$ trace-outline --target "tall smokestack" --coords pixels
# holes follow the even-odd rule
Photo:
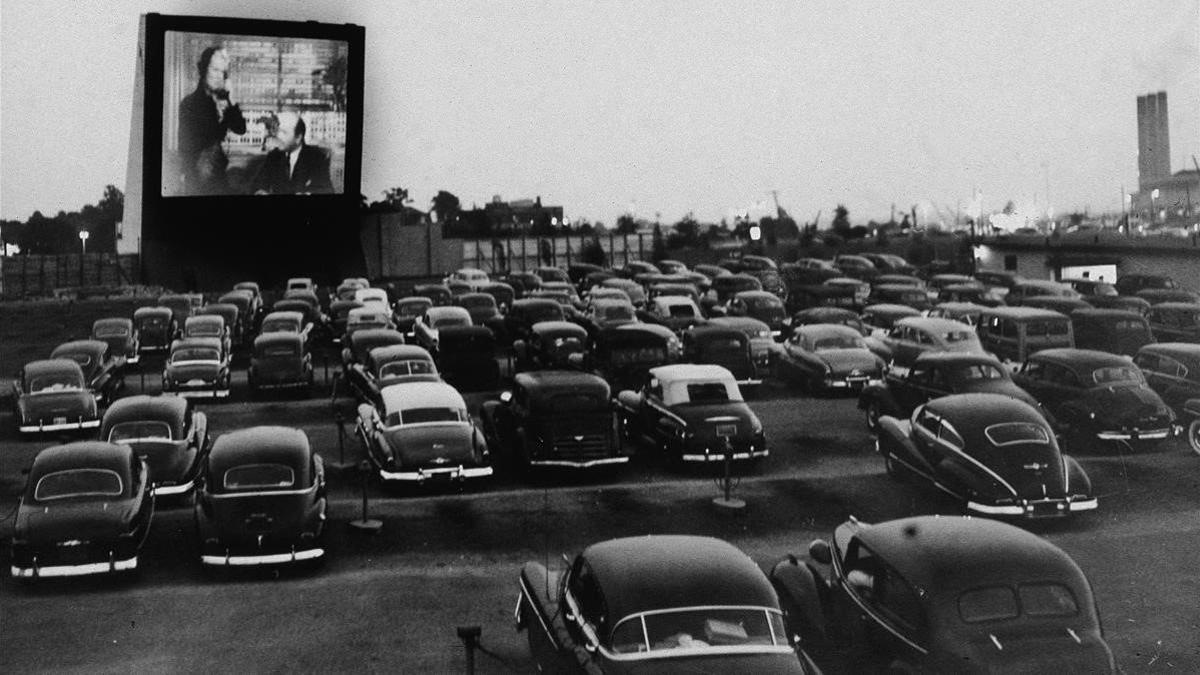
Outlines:
[[[1138,161],[1140,186],[1153,181],[1170,175],[1170,150],[1166,91],[1137,97],[1138,133],[1139,150]]]

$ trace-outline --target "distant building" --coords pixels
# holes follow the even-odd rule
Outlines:
[[[474,234],[512,234],[523,233],[548,234],[564,225],[564,214],[562,206],[551,206],[543,205],[539,196],[534,199],[522,199],[506,202],[497,194],[489,204],[462,213],[462,220],[473,225]]]
[[[1166,92],[1161,91],[1156,93],[1137,97],[1139,187],[1142,191],[1146,190],[1146,184],[1161,178],[1170,176],[1170,151],[1167,97]]]
[[[1200,205],[1200,171],[1188,169],[1171,174],[1169,130],[1166,91],[1137,97],[1139,189],[1132,197],[1131,212],[1144,222],[1153,223],[1194,219]]]

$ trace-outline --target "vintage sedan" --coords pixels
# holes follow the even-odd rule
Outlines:
[[[471,316],[467,309],[457,306],[433,306],[414,323],[414,342],[432,353],[436,353],[439,345],[439,332],[442,328],[461,326],[473,326]]]
[[[350,309],[347,314],[346,328],[343,337],[343,342],[356,332],[364,330],[381,329],[395,330],[396,326],[392,320],[392,311],[385,307],[381,307],[377,302],[369,306],[365,305],[361,307]]]
[[[237,305],[225,302],[208,303],[196,316],[217,316],[223,320],[227,335],[232,348],[243,347],[246,333],[242,312]],[[185,336],[187,336],[187,324],[185,320]]]
[[[1200,344],[1190,343],[1157,343],[1144,345],[1134,356],[1134,362],[1141,370],[1149,385],[1162,398],[1164,402],[1178,413],[1182,413],[1183,405],[1191,399],[1200,399]]]
[[[623,453],[616,430],[608,383],[596,375],[573,371],[544,370],[516,375],[511,389],[501,393],[499,400],[486,401],[480,409],[483,430],[493,456],[503,457],[519,468],[546,467],[586,468],[627,463],[630,457]]]
[[[223,355],[227,356],[231,355],[232,342],[230,330],[223,317],[215,314],[197,314],[186,318],[181,333],[181,339],[214,339],[219,341],[222,346]]]
[[[526,338],[513,342],[514,369],[518,371],[582,367],[588,344],[588,335],[586,330],[577,324],[565,321],[535,322]]]
[[[516,299],[516,293],[514,288],[509,284],[502,282],[490,282],[479,287],[479,292],[485,293],[492,296],[499,311],[502,314],[506,313]]]
[[[1070,313],[1076,348],[1091,349],[1129,356],[1136,354],[1140,348],[1155,341],[1149,324],[1144,316],[1136,312],[1111,309],[1080,309]]]
[[[1079,349],[1049,349],[1032,354],[1014,377],[1014,381],[1040,401],[1057,419],[1072,441],[1089,444],[1097,440],[1118,440],[1131,444],[1141,441],[1150,441],[1154,445],[1171,435],[1175,414],[1148,384],[1140,369],[1128,358],[1103,352]]]
[[[330,333],[332,340],[335,344],[340,344],[344,338],[349,318],[350,311],[363,306],[361,302],[351,299],[336,299],[330,302],[329,311],[329,315],[330,319],[329,326]]]
[[[496,357],[497,345],[494,333],[485,326],[450,326],[440,330],[439,349],[434,356],[445,381],[463,391],[495,390],[499,386],[500,370]]]
[[[904,369],[910,368],[920,354],[931,352],[985,353],[978,337],[972,327],[962,322],[942,318],[912,317],[897,320],[886,336],[879,339],[880,347],[880,356],[890,363],[890,367]]]
[[[381,390],[381,405],[360,404],[355,431],[362,443],[367,457],[383,481],[402,484],[461,483],[466,480],[491,476],[490,454],[484,436],[475,426],[460,393],[451,385],[440,382],[411,382],[389,386]]]
[[[155,306],[157,307],[140,307],[135,310],[133,316],[134,327],[139,336],[139,354],[168,350],[177,330],[177,324],[174,322],[171,309],[167,307]]]
[[[360,402],[377,403],[381,402],[380,391],[386,386],[406,382],[440,381],[441,377],[432,357],[427,350],[416,345],[396,344],[372,348],[363,362],[354,362],[346,373],[347,382]]]
[[[673,296],[655,296],[647,302],[645,310],[638,315],[646,321],[665,326],[675,332],[680,333],[696,325],[705,323],[699,306],[691,298],[684,296],[677,295]]]
[[[157,306],[168,307],[172,313],[172,318],[176,325],[181,327],[185,319],[205,304],[203,295],[196,293],[168,293],[158,297],[156,302]]]
[[[453,295],[448,287],[440,284],[417,284],[413,289],[411,296],[422,297],[428,298],[432,302],[433,306],[442,306],[451,304],[453,300]]]
[[[858,408],[865,411],[868,429],[877,431],[879,418],[884,414],[905,419],[920,405],[936,398],[953,394],[978,393],[990,393],[1006,395],[1041,409],[1044,415],[1049,415],[1030,394],[1013,382],[1011,374],[993,355],[947,352],[930,352],[918,356],[911,369],[904,372],[888,371],[882,382],[865,387],[859,397]]]
[[[595,335],[591,351],[586,360],[587,366],[607,381],[614,391],[637,388],[643,383],[650,369],[678,361],[682,354],[682,344],[678,337],[665,326],[640,323],[603,329]]]
[[[988,308],[984,305],[973,302],[955,301],[945,301],[937,304],[926,312],[927,317],[948,319],[961,322],[973,327],[978,325],[983,312]]]
[[[373,328],[360,331],[348,336],[343,345],[341,356],[343,370],[348,373],[355,364],[365,363],[368,355],[371,350],[377,347],[407,344],[403,336],[396,330],[385,328]]]
[[[460,295],[455,298],[455,304],[467,309],[473,324],[498,329],[502,323],[502,316],[495,299],[491,294],[480,292],[472,292]]]
[[[1119,673],[1104,638],[1091,584],[1077,564],[1063,551],[1045,539],[1008,523],[968,517],[922,516],[871,524],[852,518],[834,531],[832,542],[817,539],[808,546],[810,562],[793,555],[774,566],[769,574],[785,609],[789,633],[800,636],[800,644],[824,665],[826,656],[849,656],[849,661],[830,664],[845,672],[1026,673]]]
[[[806,655],[793,647],[776,592],[760,567],[732,544],[705,536],[653,535],[612,540],[591,545],[571,561],[565,573],[552,572],[539,562],[526,562],[519,575],[520,590],[514,617],[518,630],[526,630],[530,651],[539,671],[559,673],[752,673],[765,675],[818,672]]]
[[[733,317],[740,316],[754,318],[768,325],[773,338],[780,339],[789,328],[791,324],[791,318],[787,313],[783,301],[775,295],[766,291],[742,291],[732,297],[726,307],[726,315]]]
[[[635,324],[639,322],[637,311],[627,298],[599,298],[591,297],[587,306],[581,317],[581,322],[592,336],[606,329],[626,325]]]
[[[202,564],[213,567],[276,565],[317,560],[324,556],[323,541],[326,518],[326,486],[322,459],[313,449],[304,431],[283,426],[258,426],[223,434],[217,439],[203,464],[194,512]]]
[[[727,318],[726,321],[738,322],[743,325],[720,325],[714,321],[707,324],[699,325],[685,332],[682,337],[683,360],[698,364],[708,364],[720,366],[732,372],[740,384],[755,385],[761,383],[769,353],[765,357],[762,348],[755,350],[753,342],[757,339],[760,344],[773,343],[768,327],[757,320],[746,318]],[[751,338],[751,328],[758,334],[759,338]],[[753,322],[753,326],[747,327],[745,322]]]
[[[84,441],[50,447],[39,452],[32,465],[17,511],[12,538],[10,563],[12,576],[18,578],[47,578],[133,571],[137,569],[139,552],[149,531],[154,511],[154,499],[149,488],[149,468],[128,445],[91,441]]]
[[[50,354],[49,359],[68,359],[78,363],[83,373],[86,386],[95,396],[98,403],[103,404],[114,399],[118,392],[124,388],[124,356],[115,355],[107,342],[100,340],[75,340],[58,345]]]
[[[93,322],[90,339],[104,341],[109,345],[109,351],[119,358],[123,358],[125,363],[131,365],[137,364],[140,359],[140,353],[139,334],[132,319],[120,317],[100,318]]]
[[[13,384],[18,428],[21,434],[57,432],[96,428],[100,426],[97,402],[94,395],[88,388],[81,368],[75,361],[67,359],[36,360],[27,364],[19,371]]]
[[[500,337],[503,344],[511,345],[515,341],[527,338],[534,324],[546,321],[566,321],[566,314],[563,307],[553,300],[526,297],[516,301],[505,316],[504,323],[504,328]]]
[[[230,393],[230,362],[221,342],[213,337],[176,340],[173,344],[162,375],[162,391],[187,397],[208,398],[227,398]]]
[[[1088,476],[1074,459],[1061,453],[1051,425],[1035,406],[1002,394],[976,393],[943,396],[918,407],[908,419],[881,415],[876,432],[876,447],[890,475],[901,476],[910,472],[964,503],[969,512],[984,515],[1035,518],[1061,516],[1098,507]]]
[[[1183,342],[1200,343],[1200,304],[1188,303],[1162,303],[1147,309],[1147,318],[1150,324],[1154,337],[1161,342]]]
[[[276,332],[259,335],[254,341],[247,373],[248,386],[252,397],[266,391],[293,391],[306,396],[314,381],[314,372],[311,355],[303,336],[292,333]]]
[[[929,296],[923,287],[902,284],[887,283],[874,285],[867,300],[871,304],[880,304],[884,303],[904,305],[922,311],[928,310],[931,305]]]
[[[410,339],[414,337],[414,326],[416,322],[428,309],[434,305],[434,301],[428,297],[418,296],[409,296],[397,300],[393,306],[393,322],[398,330]]]
[[[870,305],[864,308],[860,315],[862,321],[869,331],[868,335],[882,338],[888,334],[896,322],[905,318],[920,316],[920,311],[906,305],[890,304],[886,303]]]
[[[870,351],[860,332],[847,326],[831,324],[815,324],[796,328],[790,338],[784,343],[782,351],[774,361],[774,373],[785,382],[799,382],[807,391],[860,390],[866,386],[879,383],[883,375],[884,361]]]
[[[676,364],[652,368],[639,391],[626,390],[617,394],[618,413],[623,433],[630,439],[643,438],[673,461],[692,462],[723,461],[728,454],[731,460],[745,460],[766,457],[769,453],[762,424],[744,400],[734,376],[725,368],[712,365]]]
[[[193,409],[184,397],[138,395],[121,399],[108,408],[103,417],[100,438],[110,443],[128,445],[148,464],[151,490],[156,497],[186,495],[192,492],[202,458],[208,450],[210,441],[206,414]]]
[[[240,289],[236,288],[220,296],[216,305],[231,305],[237,309],[236,321],[227,319],[228,324],[234,326],[235,335],[240,336],[241,344],[257,331],[258,322],[262,317],[263,310],[262,297],[250,289]],[[229,310],[222,307],[221,312],[227,315]]]
[[[796,313],[792,318],[792,328],[815,324],[833,324],[851,327],[862,335],[867,336],[870,332],[857,313],[849,309],[834,307],[813,307]]]

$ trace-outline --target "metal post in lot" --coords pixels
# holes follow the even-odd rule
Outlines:
[[[478,645],[481,632],[481,626],[459,626],[456,631],[458,636],[463,643],[466,651],[466,671],[467,675],[474,675],[475,671],[475,650]]]
[[[344,447],[345,429],[344,431],[345,421],[341,411],[335,411],[335,421],[338,431],[339,462],[339,466],[345,467]]]
[[[725,446],[724,453],[722,488],[724,496],[715,498],[713,502],[717,507],[733,511],[744,509],[746,505],[745,501],[731,496],[732,486],[731,470],[734,450],[731,438],[736,432],[736,426],[738,418],[730,416],[721,416],[717,417],[706,418],[706,422],[716,426],[718,437],[722,438]]]
[[[368,534],[377,534],[381,531],[383,523],[380,520],[369,518],[368,507],[368,488],[371,466],[368,460],[363,460],[359,465],[359,469],[362,476],[361,490],[362,504],[362,515],[361,519],[349,521],[349,526],[355,531]]]

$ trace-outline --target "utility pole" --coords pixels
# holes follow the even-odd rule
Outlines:
[[[781,220],[783,216],[780,208],[777,194],[777,190],[771,190],[776,211],[776,219]]]

